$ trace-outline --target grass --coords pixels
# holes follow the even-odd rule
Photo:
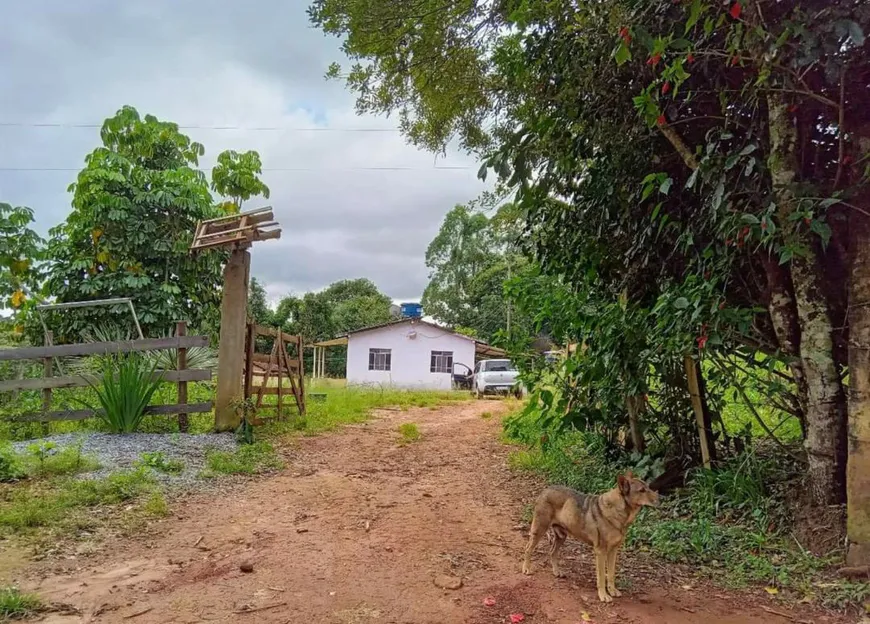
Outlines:
[[[143,504],[143,511],[150,516],[157,517],[164,517],[169,515],[169,507],[163,492],[159,490],[154,490],[148,497]]]
[[[490,419],[493,417],[493,413],[489,411],[485,411],[480,414],[480,417],[485,420]]]
[[[777,493],[793,490],[774,486],[792,474],[793,467],[783,463],[782,455],[763,456],[757,445],[752,451],[732,460],[714,471],[698,470],[692,474],[686,487],[664,498],[660,508],[643,510],[628,532],[626,549],[647,553],[661,560],[687,565],[718,584],[730,588],[762,586],[770,592],[795,600],[813,600],[831,608],[843,609],[870,600],[870,584],[849,582],[834,577],[830,569],[843,556],[838,551],[823,557],[813,556],[797,544],[790,531],[786,503]],[[512,470],[540,473],[548,482],[567,485],[588,493],[599,493],[613,487],[615,476],[621,471],[637,465],[631,456],[609,457],[595,436],[576,432],[563,435],[545,445],[540,444],[540,433],[530,427],[526,430],[513,428],[514,435],[508,441],[521,445],[509,452],[508,463]]]
[[[4,587],[0,589],[0,621],[30,618],[41,609],[42,605],[40,600],[36,595],[24,593],[14,587]]]
[[[103,479],[83,480],[68,478],[33,484],[29,487],[13,489],[4,496],[0,508],[0,532],[16,533],[42,527],[78,528],[84,520],[86,525],[89,521],[80,517],[77,512],[85,508],[116,504],[134,499],[154,490],[154,481],[144,469],[114,473]]]
[[[160,452],[143,452],[137,464],[166,474],[177,474],[182,472],[185,466],[184,462],[180,460],[166,457],[164,453]]]
[[[400,436],[400,444],[407,444],[418,441],[421,437],[421,433],[417,424],[412,422],[408,422],[406,423],[402,423],[398,428],[398,432]]]
[[[277,454],[272,444],[266,441],[261,441],[253,444],[240,446],[236,451],[220,451],[214,450],[207,453],[206,458],[207,468],[203,475],[210,477],[214,477],[218,475],[254,475],[278,469],[283,466],[283,462]]]

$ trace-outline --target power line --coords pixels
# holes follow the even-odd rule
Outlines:
[[[393,166],[353,166],[349,167],[325,168],[296,167],[278,168],[263,168],[262,172],[331,172],[354,171],[430,171],[434,170],[463,171],[476,169],[469,166],[443,166],[421,167]],[[84,167],[73,168],[47,167],[0,167],[0,172],[74,172],[81,171]],[[198,171],[209,172],[211,169],[197,168]]]
[[[241,131],[274,131],[297,132],[351,132],[374,133],[400,133],[398,128],[350,128],[317,127],[273,126],[212,125],[191,124],[189,125],[178,125],[178,129],[193,130]],[[0,122],[0,127],[15,128],[50,128],[73,129],[97,129],[102,128],[104,124],[92,123],[35,122],[16,122]]]

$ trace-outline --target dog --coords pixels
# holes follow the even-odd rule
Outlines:
[[[609,602],[622,595],[616,587],[615,578],[617,554],[624,541],[627,530],[643,506],[658,506],[660,496],[643,481],[634,477],[630,471],[623,475],[618,475],[616,488],[600,495],[588,495],[563,486],[552,486],[545,489],[537,499],[523,563],[523,574],[532,574],[531,557],[540,540],[547,534],[551,542],[550,558],[553,574],[557,577],[563,576],[558,559],[560,551],[568,535],[592,546],[595,556],[597,588],[601,602]]]

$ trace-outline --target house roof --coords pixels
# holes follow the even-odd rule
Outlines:
[[[457,332],[449,327],[444,327],[428,321],[418,318],[403,318],[354,330],[349,332],[343,336],[330,340],[322,341],[309,346],[324,347],[346,345],[348,341],[349,336],[361,333],[401,324],[410,323],[415,325],[420,324],[424,325],[447,332],[475,343],[475,354],[488,357],[501,357],[506,355],[506,351],[492,346],[485,342]]]

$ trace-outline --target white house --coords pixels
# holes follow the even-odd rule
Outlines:
[[[463,364],[470,368],[474,367],[477,342],[472,338],[454,332],[418,318],[406,318],[400,320],[354,331],[347,335],[347,363],[346,376],[348,385],[387,385],[404,388],[437,389],[449,390],[452,386],[454,363]]]

